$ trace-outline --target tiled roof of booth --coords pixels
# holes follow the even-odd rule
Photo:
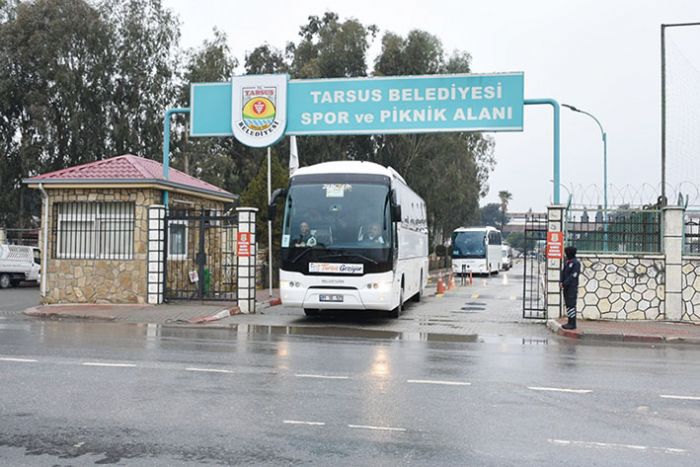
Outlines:
[[[24,183],[65,183],[74,182],[85,183],[90,182],[95,184],[106,183],[128,183],[149,182],[158,184],[171,185],[219,195],[232,199],[237,196],[216,186],[193,177],[173,168],[169,168],[169,176],[167,180],[163,177],[163,167],[160,162],[132,155],[122,155],[77,166],[71,167],[25,179]]]

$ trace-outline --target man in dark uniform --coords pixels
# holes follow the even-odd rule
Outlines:
[[[580,263],[576,257],[577,248],[570,246],[565,248],[565,252],[566,260],[560,275],[560,282],[564,297],[568,320],[567,324],[562,326],[563,329],[576,329],[576,306],[579,282],[579,276],[581,269]]]

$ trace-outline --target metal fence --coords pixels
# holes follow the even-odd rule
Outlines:
[[[165,280],[164,300],[235,300],[237,296],[236,248],[237,216],[226,215],[212,210],[175,210],[168,212],[164,219],[166,256],[164,272]]]
[[[566,244],[575,246],[581,252],[624,253],[660,253],[662,238],[662,213],[658,210],[632,210],[616,209],[608,212],[607,216],[599,210],[575,210],[571,209],[567,212],[566,225]]]
[[[700,255],[700,212],[687,212],[685,216],[684,225],[684,244],[683,253],[689,255]]]
[[[10,228],[4,229],[0,233],[0,243],[5,243],[11,245],[19,245],[37,247],[39,243],[39,228],[27,229],[15,229]]]

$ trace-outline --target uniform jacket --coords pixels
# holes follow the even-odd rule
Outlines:
[[[565,262],[560,275],[560,282],[565,290],[577,290],[579,283],[579,277],[581,269],[580,263],[577,258],[572,258],[574,259],[566,260]]]

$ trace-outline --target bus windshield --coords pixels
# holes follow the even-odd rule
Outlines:
[[[453,258],[478,258],[485,257],[486,253],[485,237],[486,233],[483,231],[470,231],[466,232],[454,232],[452,239],[453,248],[452,255]]]
[[[300,248],[315,247],[329,249],[385,249],[391,246],[390,192],[388,185],[377,183],[336,183],[315,182],[311,183],[294,183],[290,188],[287,196],[281,248]]]

